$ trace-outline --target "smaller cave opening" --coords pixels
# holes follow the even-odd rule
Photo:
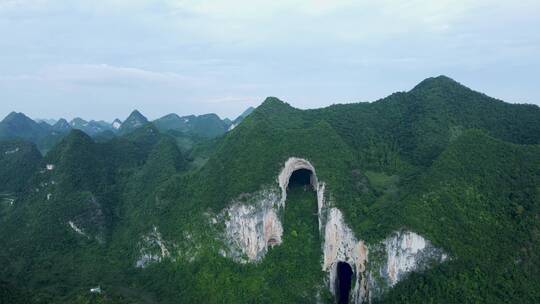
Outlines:
[[[274,238],[270,238],[267,243],[268,246],[271,247],[272,247],[278,244],[278,241]]]
[[[336,282],[335,291],[336,289],[337,303],[340,304],[348,304],[349,300],[352,283],[353,277],[353,272],[351,267],[348,263],[344,262],[338,262],[336,272],[337,270]]]
[[[311,170],[307,169],[299,169],[294,171],[291,175],[289,179],[288,188],[301,187],[307,188],[311,186],[312,174],[313,174]]]

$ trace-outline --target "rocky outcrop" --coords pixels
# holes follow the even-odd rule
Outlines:
[[[376,298],[385,292],[407,276],[410,272],[426,270],[430,265],[443,262],[448,259],[448,255],[420,235],[410,231],[404,230],[394,232],[379,244],[371,246],[373,255],[377,257],[372,265],[369,265],[369,279],[370,296]]]
[[[325,204],[325,184],[318,182],[314,167],[309,161],[291,156],[285,163],[277,179],[278,188],[270,187],[252,194],[244,194],[233,201],[232,205],[223,212],[221,216],[225,219],[225,239],[228,246],[222,253],[240,262],[253,262],[258,261],[266,254],[268,247],[281,244],[283,231],[280,216],[285,204],[289,180],[293,172],[300,169],[306,169],[311,171],[311,184],[317,195],[319,218],[319,227],[322,232],[322,224],[326,215],[323,211]]]
[[[156,226],[154,226],[151,232],[145,235],[143,235],[141,240],[139,243],[139,248],[140,255],[138,259],[135,264],[136,267],[143,268],[154,262],[159,262],[166,258],[170,257],[170,253],[165,244],[165,242],[162,237]]]
[[[306,169],[312,171],[310,184],[317,193],[318,218],[319,228],[324,240],[322,269],[328,273],[328,288],[335,295],[338,263],[343,262],[349,264],[354,273],[354,283],[352,289],[352,299],[354,303],[364,303],[376,298],[407,276],[410,272],[423,270],[434,263],[448,259],[443,251],[437,248],[421,236],[411,231],[396,231],[387,238],[377,244],[368,244],[355,236],[353,232],[346,224],[341,211],[327,202],[326,185],[318,180],[314,166],[305,159],[291,157],[285,163],[277,178],[278,188],[270,188],[251,194],[244,194],[234,201],[231,206],[223,211],[220,217],[224,218],[226,247],[221,253],[243,263],[260,261],[265,255],[269,246],[281,245],[283,230],[280,218],[285,207],[289,180],[295,170]]]
[[[421,236],[413,232],[406,231],[396,233],[384,241],[384,245],[386,249],[387,259],[385,266],[382,270],[387,278],[390,286],[395,285],[404,274],[417,269],[420,265],[421,255],[426,249],[428,242]]]
[[[239,262],[256,261],[260,260],[265,254],[269,246],[280,245],[283,232],[281,221],[278,216],[279,208],[279,196],[277,191],[269,190],[264,190],[249,196],[248,202],[237,202],[224,211],[226,241],[229,245],[226,255],[230,256]]]
[[[349,227],[344,223],[343,216],[340,210],[336,208],[330,208],[325,226],[323,252],[323,270],[329,272],[329,288],[332,293],[336,295],[335,285],[337,273],[337,268],[338,262],[345,262],[349,264],[356,274],[353,295],[353,300],[366,298],[367,290],[367,282],[364,276],[368,259],[368,249],[362,240],[358,241]]]
[[[78,234],[86,237],[89,238],[87,234],[72,221],[68,221],[68,224],[72,230],[76,232]]]
[[[312,172],[311,180],[311,184],[316,192],[318,189],[318,185],[316,173],[315,169],[312,164],[308,161],[302,158],[290,157],[286,162],[278,177],[278,183],[281,190],[281,195],[280,206],[284,207],[287,195],[287,189],[289,182],[289,180],[293,172],[300,169],[306,169]]]
[[[381,242],[373,245],[367,245],[361,240],[357,240],[350,228],[344,222],[341,212],[336,208],[330,208],[328,219],[325,225],[323,270],[328,272],[328,287],[332,293],[336,294],[335,285],[336,287],[337,266],[338,262],[347,262],[355,272],[355,281],[353,286],[352,297],[354,303],[364,303],[379,297],[390,288],[403,279],[411,272],[425,270],[431,265],[445,261],[448,257],[442,250],[432,245],[430,241],[411,231],[397,231]]]

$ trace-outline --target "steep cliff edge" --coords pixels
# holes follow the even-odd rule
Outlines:
[[[432,245],[430,241],[413,232],[404,230],[396,231],[380,242],[369,244],[355,235],[345,222],[341,211],[325,198],[325,184],[317,179],[315,168],[309,161],[301,158],[291,157],[285,163],[277,179],[277,186],[250,194],[244,194],[220,215],[225,222],[225,240],[227,247],[223,254],[240,263],[259,262],[263,259],[271,247],[281,245],[283,241],[283,230],[284,210],[287,204],[287,194],[290,187],[291,179],[298,170],[306,170],[312,174],[303,186],[303,191],[315,191],[312,203],[315,207],[319,233],[322,239],[322,270],[327,273],[327,286],[331,293],[336,296],[339,288],[338,277],[338,264],[348,263],[355,275],[350,296],[354,303],[363,303],[379,297],[398,282],[406,278],[408,273],[427,269],[431,265],[445,261],[448,257],[443,251]]]

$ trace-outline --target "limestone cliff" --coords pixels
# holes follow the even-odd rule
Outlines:
[[[378,297],[387,290],[405,278],[410,272],[426,270],[430,265],[446,261],[448,257],[444,251],[436,247],[428,240],[413,232],[404,230],[394,232],[380,243],[370,246],[372,255],[377,257],[369,267],[369,281],[370,297]]]
[[[442,262],[447,259],[446,254],[421,236],[411,231],[402,230],[394,232],[381,242],[373,244],[367,244],[355,235],[345,222],[341,211],[326,200],[328,195],[325,191],[325,183],[318,180],[315,169],[309,161],[300,158],[290,157],[277,177],[277,184],[251,194],[243,194],[232,202],[231,206],[223,211],[220,216],[225,224],[225,237],[226,249],[221,253],[243,263],[260,261],[265,255],[269,246],[281,245],[283,230],[282,226],[283,212],[286,202],[288,182],[294,171],[304,169],[311,171],[310,184],[317,193],[318,218],[319,230],[323,239],[322,249],[323,253],[322,270],[328,273],[327,281],[328,287],[332,294],[336,294],[337,267],[340,262],[349,264],[355,275],[351,293],[353,303],[364,303],[376,298],[407,276],[410,272],[423,270],[434,263]]]
[[[231,206],[222,212],[225,224],[225,239],[228,246],[223,255],[229,256],[240,262],[254,262],[259,260],[266,254],[268,247],[281,244],[283,232],[280,213],[284,210],[289,179],[293,172],[299,169],[309,169],[312,173],[310,184],[317,193],[319,215],[319,226],[322,230],[322,211],[324,204],[324,194],[325,184],[317,182],[315,170],[311,163],[304,159],[291,157],[286,162],[277,179],[277,186],[270,186],[255,193],[242,195],[232,202]]]
[[[364,277],[365,276],[366,264],[368,261],[368,249],[362,240],[358,241],[351,230],[344,222],[342,214],[340,210],[336,208],[330,208],[328,218],[325,224],[323,251],[323,270],[329,273],[329,288],[332,294],[336,294],[335,285],[337,273],[337,266],[338,262],[344,262],[348,263],[356,274],[353,295],[353,299],[359,299],[366,298],[367,290],[367,282]]]
[[[430,241],[413,232],[404,230],[396,231],[379,243],[366,245],[364,241],[357,239],[351,229],[347,226],[339,209],[331,207],[328,220],[325,224],[325,230],[323,252],[324,256],[322,269],[328,273],[328,287],[332,293],[336,295],[337,263],[342,262],[349,263],[355,274],[355,280],[352,292],[353,303],[364,303],[379,297],[386,291],[405,278],[410,272],[424,270],[434,263],[444,262],[448,257],[442,250],[432,245]]]
[[[161,234],[156,226],[153,226],[152,231],[147,234],[142,236],[141,240],[139,243],[139,249],[140,255],[138,259],[135,263],[136,267],[143,268],[154,262],[159,262],[166,258],[170,257],[170,253],[166,246]]]
[[[223,217],[225,218],[225,239],[228,245],[228,250],[223,254],[227,255],[240,262],[257,261],[261,259],[265,254],[269,246],[280,245],[283,232],[281,221],[278,216],[279,208],[279,196],[276,190],[263,190],[249,196],[248,201],[243,203],[238,201],[224,211]]]

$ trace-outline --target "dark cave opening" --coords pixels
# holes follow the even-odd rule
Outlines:
[[[299,187],[311,187],[312,171],[308,169],[299,169],[294,171],[291,175],[289,179],[288,188]]]
[[[353,276],[353,272],[351,267],[348,263],[344,262],[338,262],[337,267],[337,273],[335,291],[336,289],[337,303],[340,304],[345,304],[349,303],[349,299]]]

